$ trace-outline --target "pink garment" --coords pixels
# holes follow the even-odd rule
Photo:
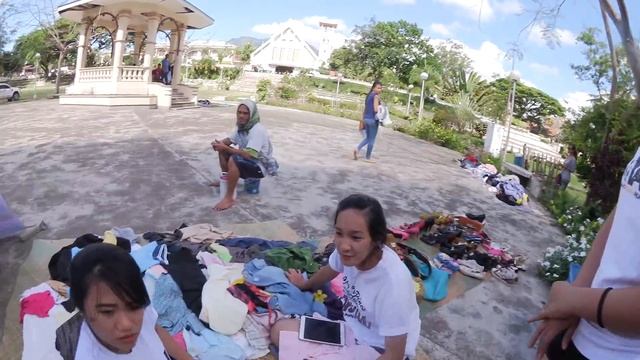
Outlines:
[[[146,270],[146,273],[150,275],[155,279],[157,279],[162,275],[167,273],[167,271],[160,265],[155,265]]]
[[[187,350],[187,346],[182,331],[181,331],[172,336],[172,337],[176,343],[180,346],[180,348],[186,351]]]
[[[327,360],[372,360],[377,359],[381,356],[376,350],[366,345],[356,345],[354,340],[347,337],[346,341],[347,345],[343,347],[320,344],[299,340],[297,332],[287,331],[280,331],[279,359],[286,360],[318,359]]]
[[[340,274],[334,278],[330,283],[330,288],[331,290],[337,297],[342,298],[344,295],[344,290],[342,278],[343,278],[342,274]]]
[[[197,254],[196,258],[199,260],[202,265],[208,266],[214,264],[225,266],[225,264],[217,255],[202,251]]]
[[[20,324],[22,324],[25,315],[35,315],[42,318],[48,317],[49,310],[55,305],[55,301],[53,297],[49,291],[45,291],[32,294],[22,299],[20,303],[21,306],[19,318],[20,318]]]

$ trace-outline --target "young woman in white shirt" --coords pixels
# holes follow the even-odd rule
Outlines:
[[[419,309],[416,300],[414,284],[410,273],[395,252],[384,244],[387,230],[385,217],[380,203],[375,199],[366,195],[356,194],[343,199],[339,204],[334,220],[335,230],[334,241],[336,249],[330,257],[328,265],[323,267],[307,281],[299,271],[289,270],[288,277],[291,282],[303,290],[314,290],[329,282],[341,273],[344,287],[343,311],[346,324],[353,331],[358,343],[369,345],[381,353],[380,359],[401,359],[414,356],[420,331]],[[274,324],[271,334],[273,343],[278,344],[280,330],[298,331],[299,320],[285,319]]]
[[[71,297],[82,314],[84,319],[81,328],[74,359],[168,360],[170,356],[177,360],[193,358],[175,342],[166,330],[156,324],[158,316],[152,306],[139,269],[132,257],[124,250],[116,246],[102,243],[89,245],[81,250],[73,259],[70,266],[71,282]]]

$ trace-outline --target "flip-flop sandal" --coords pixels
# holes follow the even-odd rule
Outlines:
[[[425,220],[421,220],[410,224],[405,224],[400,226],[400,229],[410,234],[411,235],[418,235],[422,230],[425,226],[426,222]]]
[[[491,270],[492,275],[503,282],[508,285],[513,285],[518,281],[518,277],[516,271],[509,267],[497,267]]]
[[[443,253],[438,253],[436,257],[434,259],[436,266],[442,269],[451,273],[452,273],[456,272],[460,270],[460,268],[459,264],[448,255]]]
[[[485,274],[484,267],[480,265],[474,260],[458,260],[458,264],[460,265],[460,272],[465,275],[474,278],[482,280],[485,278]]]
[[[410,234],[404,230],[403,230],[399,228],[389,228],[388,227],[387,232],[392,234],[395,237],[399,239],[407,241],[410,236]]]

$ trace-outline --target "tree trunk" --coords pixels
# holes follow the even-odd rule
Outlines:
[[[64,57],[66,56],[66,49],[60,51],[57,65],[56,76],[56,94],[60,93],[59,88],[60,90],[60,71]]]
[[[618,6],[620,11],[620,15],[617,14],[610,4],[609,0],[600,0],[600,5],[603,10],[610,17],[617,29],[620,36],[627,55],[627,62],[632,72],[634,80],[634,86],[636,93],[636,105],[640,108],[640,48],[634,39],[630,26],[628,14],[625,2],[624,0],[617,0]]]
[[[611,66],[612,70],[611,85],[608,106],[608,111],[605,115],[605,124],[604,133],[601,144],[601,152],[606,152],[605,146],[608,142],[611,115],[614,111],[613,107],[614,103],[613,101],[617,96],[617,91],[618,70],[619,64],[614,44],[612,38],[611,32],[608,19],[603,6],[600,6],[602,19],[604,24],[605,32],[610,53]]]

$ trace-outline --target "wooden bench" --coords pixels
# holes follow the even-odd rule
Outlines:
[[[533,174],[531,171],[527,170],[524,168],[514,164],[510,163],[504,163],[503,165],[504,169],[505,169],[514,174],[518,176],[521,180],[521,184],[525,187],[527,187],[531,178],[532,178]]]

